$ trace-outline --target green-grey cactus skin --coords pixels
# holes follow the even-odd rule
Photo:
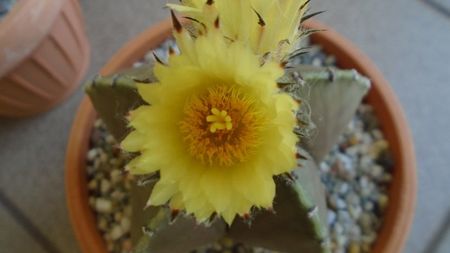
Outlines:
[[[217,218],[217,221],[207,225],[203,224],[198,224],[193,216],[188,216],[184,214],[180,214],[175,218],[171,216],[171,212],[166,208],[163,207],[159,208],[155,208],[156,212],[148,221],[148,222],[144,227],[144,234],[137,243],[134,249],[133,253],[163,253],[184,252],[188,252],[216,241],[223,237],[225,230],[225,223]]]
[[[105,77],[99,76],[96,77],[85,84],[85,91],[91,99],[91,101],[99,116],[105,123],[109,131],[119,142],[126,136],[129,131],[126,116],[131,110],[145,103],[139,95],[136,89],[136,85],[137,81],[147,83],[154,82],[155,80],[152,69],[152,65],[143,65],[142,67],[130,69],[120,73]]]
[[[224,236],[226,232],[226,226],[224,221],[220,219],[213,219],[209,224],[197,224],[194,218],[181,213],[177,213],[165,207],[159,207],[151,206],[144,209],[149,195],[156,181],[149,180],[145,185],[133,185],[131,191],[131,203],[133,208],[131,220],[132,225],[131,230],[131,234],[133,245],[137,245],[132,253],[145,253],[143,252],[157,253],[189,252],[195,249],[215,242]],[[176,237],[176,243],[173,242]]]
[[[353,115],[362,98],[369,86],[369,81],[354,71],[299,66],[287,71],[285,76],[279,79],[279,83],[282,89],[301,101],[305,101],[302,111],[298,116],[305,128],[315,123],[316,136],[311,136],[303,145],[307,151],[301,149],[301,168],[294,171],[287,181],[285,176],[280,176],[276,179],[277,189],[273,213],[266,211],[256,213],[249,226],[248,222],[238,219],[226,230],[223,221],[217,219],[208,227],[197,224],[193,218],[182,214],[175,221],[171,221],[171,211],[164,207],[153,207],[143,210],[152,187],[132,187],[132,204],[134,212],[132,219],[132,237],[137,243],[135,253],[149,252],[153,253],[182,252],[213,242],[225,234],[238,241],[251,245],[287,252],[325,253],[329,251],[326,246],[327,234],[325,196],[316,165],[329,150]],[[100,116],[117,140],[122,140],[129,131],[125,117],[129,111],[144,103],[137,93],[136,82],[155,82],[150,65],[137,70],[127,71],[114,76],[97,78],[86,86],[86,90]],[[146,226],[148,233],[143,233],[141,228]],[[178,243],[168,243],[176,237]]]
[[[250,226],[244,221],[241,218],[234,222],[229,231],[229,235],[233,240],[250,245],[287,253],[326,253],[330,251],[327,242],[328,236],[326,218],[326,206],[324,188],[320,181],[319,172],[316,164],[309,154],[300,148],[299,151],[301,155],[299,162],[300,167],[292,172],[289,180],[284,176],[279,176],[276,180],[277,185],[273,211],[261,211],[255,214],[254,219],[250,221]]]
[[[341,70],[334,68],[324,68],[300,65],[286,71],[284,77],[279,80],[280,85],[285,86],[282,88],[293,96],[304,102],[305,108],[309,109],[310,122],[302,122],[306,124],[313,124],[315,128],[306,135],[303,139],[302,146],[312,155],[316,162],[321,162],[325,156],[337,141],[339,136],[343,131],[354,115],[358,106],[370,87],[370,81],[354,70]],[[307,117],[303,117],[303,121]]]

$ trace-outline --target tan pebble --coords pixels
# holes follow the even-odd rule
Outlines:
[[[116,212],[114,215],[114,219],[115,221],[120,222],[123,217],[123,214],[120,212]]]
[[[89,199],[89,203],[92,208],[95,208],[96,198],[94,197],[90,197]]]
[[[112,240],[116,240],[120,238],[124,233],[122,229],[119,225],[115,225],[110,232],[110,236]]]
[[[351,243],[349,247],[348,253],[359,253],[361,252],[361,248],[360,245],[359,245],[356,243]]]
[[[131,226],[130,218],[129,220],[127,217],[123,217],[120,223],[121,226],[123,231],[128,232],[130,230]]]
[[[95,190],[97,189],[97,185],[98,185],[96,180],[94,179],[92,179],[88,184],[88,189],[91,190]]]
[[[232,247],[234,243],[233,242],[230,238],[226,237],[225,237],[221,239],[221,244],[227,248],[231,248]]]
[[[132,250],[132,243],[130,239],[126,239],[128,240],[124,240],[122,243],[122,252],[128,252]]]
[[[216,243],[213,245],[213,249],[217,250],[221,250],[222,248],[222,246],[218,243]]]
[[[118,190],[115,190],[111,195],[111,197],[115,200],[122,200],[124,197],[125,195],[126,194]]]
[[[101,218],[100,218],[98,222],[98,228],[102,231],[106,231],[108,228],[108,223],[105,219]]]
[[[384,194],[381,194],[378,199],[378,203],[381,209],[383,210],[387,207],[389,200],[388,196]]]
[[[108,161],[108,157],[107,154],[102,151],[100,155],[100,160],[102,163],[106,163]]]
[[[109,161],[110,164],[113,165],[113,166],[118,165],[119,162],[118,159],[114,158],[111,158]]]
[[[110,184],[108,180],[104,179],[102,179],[100,183],[100,190],[102,194],[104,194],[108,192],[110,188]]]
[[[114,244],[111,240],[111,242],[108,242],[107,245],[107,249],[109,252],[113,252],[114,248]]]
[[[99,169],[100,167],[101,161],[97,159],[97,160],[94,161],[94,167],[95,169]]]
[[[361,249],[363,253],[367,253],[370,252],[371,246],[370,248],[370,244],[364,243],[361,245]]]
[[[375,159],[378,157],[381,152],[387,149],[389,145],[387,141],[385,140],[379,140],[377,141],[371,145],[369,152],[370,156]]]
[[[110,174],[111,182],[114,184],[121,182],[122,178],[123,179],[121,171],[117,169],[114,169]]]
[[[361,136],[356,134],[354,134],[350,137],[349,142],[350,145],[355,145],[359,143],[361,138]]]

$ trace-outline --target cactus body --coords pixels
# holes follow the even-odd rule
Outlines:
[[[284,90],[305,103],[309,110],[310,115],[306,118],[311,121],[303,123],[307,125],[313,125],[314,129],[303,140],[302,145],[313,157],[317,163],[321,162],[326,155],[337,141],[339,136],[343,131],[352,118],[363,97],[367,92],[370,86],[370,81],[354,70],[341,70],[334,68],[325,68],[300,65],[286,71],[286,74],[278,81]]]
[[[136,243],[135,253],[149,252],[156,253],[189,251],[197,247],[211,243],[226,235],[239,242],[285,252],[325,253],[330,251],[326,245],[327,233],[325,195],[318,173],[317,164],[329,150],[353,115],[362,98],[369,86],[369,81],[355,72],[302,66],[298,66],[287,71],[284,77],[280,78],[279,83],[282,89],[301,101],[305,101],[311,113],[310,117],[301,117],[305,126],[315,124],[316,135],[311,137],[303,144],[304,150],[299,147],[299,167],[290,175],[281,175],[276,178],[277,189],[273,211],[256,211],[250,220],[237,219],[228,229],[222,220],[215,219],[208,225],[197,224],[192,217],[181,214],[173,220],[173,212],[165,207],[151,207],[142,211],[152,187],[151,183],[146,187],[134,186],[131,196],[133,207],[132,237]],[[155,82],[150,65],[146,65],[136,70],[126,71],[117,75],[97,78],[87,84],[86,91],[98,113],[117,140],[121,141],[128,132],[126,118],[128,112],[144,103],[136,91],[136,82]],[[170,240],[177,240],[176,244]]]

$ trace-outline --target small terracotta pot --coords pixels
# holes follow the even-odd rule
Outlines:
[[[382,126],[385,135],[390,145],[395,162],[395,167],[393,171],[393,179],[389,193],[390,201],[379,236],[372,249],[372,253],[401,253],[411,225],[416,201],[416,173],[415,156],[411,136],[402,109],[388,83],[370,60],[348,41],[327,27],[317,22],[308,22],[307,27],[318,29],[325,29],[326,31],[312,35],[312,41],[322,46],[326,52],[336,56],[339,67],[344,68],[354,68],[371,79],[373,85],[366,99],[367,103],[373,106]],[[96,114],[89,100],[86,96],[80,106],[73,125],[67,149],[66,160],[66,194],[70,216],[75,233],[83,252],[88,253],[107,253],[106,247],[101,235],[97,228],[93,212],[89,206],[85,164],[85,158],[93,125]],[[170,21],[165,21],[149,29],[123,47],[100,72],[104,75],[111,74],[128,67],[140,59],[150,50],[156,47],[172,34]]]
[[[90,58],[90,49],[85,32],[82,14],[78,0],[21,0],[16,3],[12,10],[0,23],[0,116],[15,117],[27,116],[46,111],[64,100],[77,88],[87,69]]]

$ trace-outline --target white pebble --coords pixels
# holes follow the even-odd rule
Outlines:
[[[321,172],[324,172],[325,173],[330,171],[330,167],[327,163],[324,162],[320,163],[320,166],[319,164]]]
[[[334,211],[330,210],[329,209],[327,213],[328,219],[328,224],[330,225],[335,223],[336,219],[336,213]]]
[[[373,162],[373,161],[371,157],[367,155],[363,155],[360,160],[359,162],[359,166],[363,168],[367,168],[374,163]]]
[[[337,198],[336,203],[336,207],[339,209],[345,209],[347,206],[344,200],[340,198]]]
[[[369,180],[366,176],[362,176],[359,181],[360,186],[362,189],[367,188],[369,184]]]
[[[352,240],[357,240],[359,241],[361,237],[362,231],[361,233],[361,228],[355,224],[350,228],[352,229],[349,229],[349,235]]]
[[[343,233],[344,231],[344,230],[341,224],[339,223],[335,223],[333,227],[332,226],[332,231],[335,237],[336,236],[337,236]]]
[[[133,68],[137,68],[145,64],[142,62],[136,62],[133,64]]]
[[[382,130],[377,129],[373,129],[375,130],[372,130],[372,136],[373,136],[375,140],[379,140],[384,139],[384,135],[383,134],[381,131]]]
[[[343,223],[347,223],[351,221],[352,219],[350,215],[347,211],[341,210],[339,210],[337,214],[338,220],[339,222],[345,224]]]
[[[370,244],[374,242],[377,236],[375,232],[373,230],[372,232],[366,235],[363,235],[362,237],[362,241],[366,243]]]
[[[100,128],[102,125],[103,124],[101,119],[97,119],[94,124],[95,129],[96,128]]]
[[[358,205],[354,206],[353,205],[349,206],[349,212],[353,219],[357,220],[360,216],[362,212],[362,208]]]
[[[95,208],[98,212],[103,213],[110,213],[112,210],[112,202],[109,200],[102,198],[97,198],[95,204]]]
[[[379,179],[383,176],[384,168],[379,165],[374,165],[371,169],[370,174],[373,178],[378,179]]]
[[[343,183],[338,184],[338,189],[337,189],[339,194],[344,195],[349,191],[349,187],[348,183],[343,182]]]
[[[114,137],[112,135],[108,135],[106,138],[106,142],[110,144],[114,144],[116,142]]]
[[[346,198],[347,204],[350,205],[359,206],[360,204],[360,199],[358,195],[356,193],[352,192],[350,193],[346,196]]]
[[[343,234],[338,236],[337,235],[336,241],[338,245],[345,246],[347,244],[348,240],[348,238],[344,235]]]
[[[87,160],[89,161],[93,161],[96,157],[98,153],[97,149],[96,148],[92,148],[94,149],[89,150],[87,154]]]
[[[363,206],[365,211],[371,212],[372,210],[373,212],[374,207],[374,203],[371,201],[365,201]]]

